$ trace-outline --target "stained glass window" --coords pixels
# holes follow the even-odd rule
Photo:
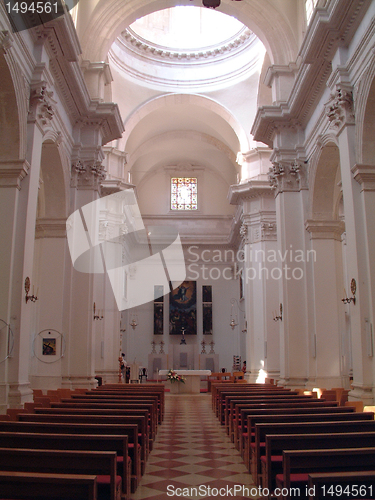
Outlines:
[[[197,210],[197,178],[191,177],[172,177],[171,180],[171,210]]]

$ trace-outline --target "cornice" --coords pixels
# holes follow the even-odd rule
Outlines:
[[[233,205],[238,205],[242,203],[242,201],[255,198],[266,196],[274,197],[273,191],[270,185],[268,180],[249,180],[247,182],[230,186],[228,196],[229,203]]]
[[[345,222],[338,220],[306,220],[305,225],[306,230],[310,233],[312,239],[334,239],[341,242],[341,236],[345,229]]]
[[[318,8],[315,13],[310,24],[297,59],[301,61],[288,101],[272,106],[265,106],[258,109],[251,132],[255,140],[262,142],[272,147],[274,135],[278,126],[294,126],[298,124],[304,128],[313,113],[314,105],[321,96],[326,87],[326,83],[331,72],[331,60],[334,53],[339,46],[349,44],[370,3],[365,0],[346,0],[340,1],[328,2],[327,8]]]
[[[361,191],[375,191],[375,165],[355,164],[351,169],[355,180],[361,185]]]
[[[159,60],[165,62],[171,61],[175,64],[182,62],[185,64],[190,62],[195,64],[199,61],[205,61],[214,60],[221,56],[227,56],[240,50],[251,43],[257,37],[247,28],[245,27],[233,37],[220,44],[202,49],[192,50],[181,50],[154,44],[143,38],[129,28],[122,32],[120,39],[123,46],[139,54],[154,61]]]

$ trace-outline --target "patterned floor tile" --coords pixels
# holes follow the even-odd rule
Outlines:
[[[153,450],[150,455],[146,467],[146,471],[137,490],[132,496],[132,500],[166,500],[170,498],[181,498],[195,500],[218,500],[225,498],[233,497],[239,500],[260,497],[249,495],[256,491],[251,477],[247,472],[242,459],[212,411],[210,394],[188,395],[166,394],[165,416],[163,424],[159,427]],[[229,495],[222,495],[227,491]]]

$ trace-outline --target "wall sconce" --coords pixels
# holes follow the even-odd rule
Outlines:
[[[355,298],[356,292],[356,280],[353,278],[351,281],[350,288],[352,295],[352,297],[347,297],[347,296],[345,288],[344,287],[344,292],[345,298],[341,299],[344,304],[348,304],[352,302],[353,302],[354,306],[356,302],[356,296]]]
[[[275,311],[273,319],[275,321],[280,321],[278,320],[282,321],[283,317],[282,319],[282,314],[283,308],[281,302],[280,304],[280,309],[279,307],[280,312],[278,316],[277,313],[277,311]]]
[[[137,326],[138,326],[137,317],[133,312],[132,317],[132,318],[130,322],[130,325],[134,331]]]
[[[98,314],[96,314],[96,305],[94,301],[93,308],[93,320],[102,320],[104,318],[103,314],[100,314],[100,310],[98,310]]]
[[[26,277],[24,286],[25,290],[25,297],[26,303],[30,300],[31,302],[35,302],[38,300],[38,290],[37,288],[37,293],[35,296],[34,293],[34,285],[33,288],[33,294],[31,295],[29,295],[30,287],[30,278],[28,277]]]
[[[233,314],[234,303],[237,302],[236,299],[232,298],[231,301],[231,308],[230,321],[229,325],[234,331],[234,329],[238,324],[237,314]]]

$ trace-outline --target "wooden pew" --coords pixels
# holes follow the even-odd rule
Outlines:
[[[158,401],[158,406],[160,415],[160,419],[159,423],[161,423],[163,419],[164,415],[165,403],[165,384],[153,384],[149,383],[135,386],[128,384],[107,384],[103,386],[95,388],[88,392],[88,394],[104,394],[108,393],[113,394],[126,394],[148,396],[148,395],[155,396],[156,394]]]
[[[360,471],[337,472],[317,473],[308,474],[308,488],[309,500],[327,500],[327,498],[333,498],[337,497],[344,498],[343,492],[346,488],[353,498],[355,497],[365,499],[375,498],[375,471]],[[359,491],[359,496],[355,493]]]
[[[282,452],[285,450],[297,450],[343,448],[364,448],[375,447],[375,431],[373,432],[346,433],[320,434],[316,434],[304,435],[306,434],[270,435],[266,435],[266,455],[261,457],[262,474],[260,483],[263,489],[266,488],[270,491],[274,491],[275,485],[276,475],[282,473]]]
[[[0,432],[8,432],[49,433],[62,434],[84,434],[107,435],[118,435],[127,436],[129,447],[128,452],[131,457],[132,463],[131,491],[135,492],[141,478],[141,468],[140,451],[138,445],[138,426],[135,424],[124,424],[106,423],[108,424],[99,423],[96,419],[95,423],[59,422],[39,421],[14,421],[0,422]]]
[[[117,470],[122,478],[122,493],[126,499],[130,499],[131,479],[131,461],[128,456],[128,436],[120,435],[72,434],[35,433],[27,432],[6,432],[0,431],[0,448],[18,448],[41,449],[101,451],[115,451],[117,454]]]
[[[348,407],[346,408],[334,406],[308,406],[304,408],[300,406],[293,408],[294,407],[285,408],[285,412],[283,408],[275,409],[271,412],[267,412],[266,410],[256,413],[253,409],[249,409],[248,405],[235,405],[235,412],[234,433],[234,442],[243,457],[245,453],[245,445],[248,434],[248,416],[251,416],[255,414],[261,415],[294,414],[323,413],[334,413],[338,414],[342,413],[346,414],[355,412],[353,407]],[[253,426],[251,423],[250,432],[253,432]]]
[[[41,450],[21,448],[0,448],[0,470],[5,471],[34,472],[43,472],[64,474],[87,474],[101,476],[97,478],[98,498],[107,497],[109,489],[110,500],[121,500],[121,477],[117,475],[116,452],[107,451],[101,452],[94,451],[46,450]]]
[[[291,400],[305,402],[314,400],[310,397],[302,396],[295,393],[283,393],[275,394],[270,391],[270,394],[259,395],[258,393],[254,394],[234,395],[225,396],[225,402],[222,410],[224,413],[224,425],[225,425],[227,434],[231,436],[233,443],[234,437],[234,428],[236,417],[238,418],[238,411],[236,414],[236,406],[240,405],[245,406],[257,403],[273,401],[283,401],[281,400],[289,401]]]
[[[268,434],[272,435],[281,434],[328,434],[337,433],[360,432],[375,432],[375,421],[371,420],[360,420],[358,421],[302,422],[298,423],[269,423],[255,425],[255,441],[251,445],[252,454],[251,459],[251,471],[254,481],[258,485],[260,485],[261,479],[261,464],[260,457],[264,455],[266,438]]]
[[[321,409],[317,408],[309,409],[285,409],[276,414],[274,409],[271,414],[264,412],[264,414],[251,414],[247,416],[248,425],[248,429],[250,429],[251,436],[255,441],[255,425],[263,423],[280,423],[326,421],[343,421],[374,420],[374,414],[371,412],[366,412],[358,413],[353,411],[351,412],[344,412],[342,407],[328,409],[327,408]],[[250,459],[248,455],[249,446],[247,441],[244,456],[245,463],[250,471]]]
[[[246,383],[248,384],[228,383],[218,383],[212,382],[212,399],[216,400],[221,391],[229,391],[227,390],[236,391],[244,391],[249,390],[264,391],[273,390],[271,391],[284,390],[292,390],[281,386],[276,386],[268,384]]]
[[[266,395],[263,390],[263,393],[255,392],[229,394],[223,393],[221,409],[219,412],[219,420],[223,422],[227,429],[227,434],[230,434],[230,420],[233,415],[233,410],[235,404],[257,402],[263,400],[275,399],[279,400],[284,399],[291,399],[304,401],[313,400],[311,396],[300,395],[296,392],[288,392],[280,391],[277,393],[268,390]]]
[[[56,412],[49,411],[32,414],[26,414],[22,413],[18,415],[18,421],[37,422],[81,423],[125,424],[133,424],[137,425],[137,431],[138,441],[137,443],[140,448],[141,476],[144,472],[147,455],[147,423],[145,415],[132,415],[120,414],[102,413],[103,410],[93,411],[88,410],[76,411],[73,409],[68,409],[65,411],[56,408]],[[143,437],[141,440],[139,439],[140,433]],[[132,442],[128,445],[132,448]],[[52,409],[44,409],[47,411]]]
[[[70,399],[64,398],[58,403],[51,403],[50,408],[85,408],[116,409],[123,410],[127,409],[131,410],[128,414],[135,413],[134,410],[140,409],[141,410],[148,410],[149,416],[148,415],[150,430],[150,449],[152,448],[152,444],[155,438],[157,431],[158,422],[157,405],[155,405],[155,401],[150,401],[146,400],[142,401],[134,401],[131,399],[127,400],[104,398],[88,398],[78,398]]]
[[[35,414],[52,415],[76,415],[91,416],[95,415],[102,416],[122,416],[125,423],[136,423],[139,428],[139,437],[142,448],[141,460],[143,463],[143,470],[149,454],[149,442],[152,436],[149,430],[148,422],[149,418],[149,413],[148,409],[130,409],[108,408],[97,408],[76,406],[76,407],[39,408],[35,409]]]
[[[40,500],[46,500],[68,498],[71,500],[97,500],[97,480],[96,475],[62,474],[27,472],[5,471],[0,471],[0,489],[2,498],[7,498],[27,500],[33,499]]]
[[[298,498],[308,498],[305,494],[308,483],[308,474],[316,472],[342,472],[375,470],[375,448],[348,448],[344,449],[314,450],[287,450],[283,451],[283,474],[276,475],[276,485],[284,494],[277,497],[285,500],[296,497],[290,495],[295,492],[294,488],[298,488],[302,495]]]

